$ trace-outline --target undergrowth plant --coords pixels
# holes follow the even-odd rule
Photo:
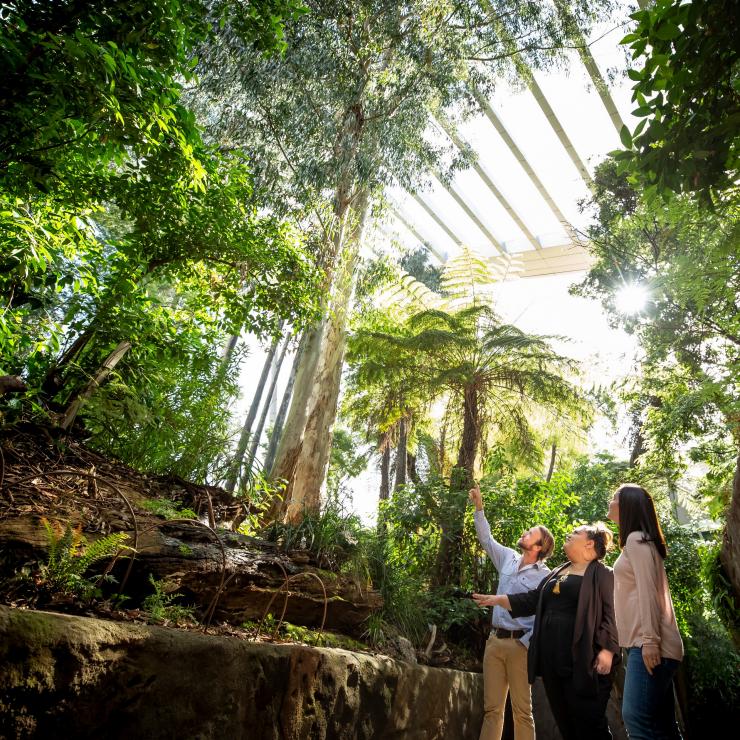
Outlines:
[[[156,580],[151,573],[148,580],[155,591],[145,598],[142,604],[142,609],[146,614],[150,621],[158,623],[171,622],[196,622],[195,609],[174,603],[179,595],[172,592],[172,585],[165,580]]]
[[[86,577],[86,573],[93,564],[132,549],[125,544],[129,536],[126,532],[111,533],[88,543],[82,532],[81,524],[74,527],[68,522],[64,528],[58,521],[50,522],[46,518],[42,518],[48,545],[48,560],[39,567],[39,585],[45,590],[53,595],[70,595],[87,601],[101,596],[100,585],[104,582],[116,582],[109,572],[99,576]]]
[[[162,516],[166,519],[197,519],[196,512],[188,508],[178,508],[175,502],[165,499],[147,499],[141,503],[141,507],[158,516]]]

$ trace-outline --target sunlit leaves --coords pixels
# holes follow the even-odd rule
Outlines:
[[[726,189],[736,187],[740,162],[740,93],[737,86],[740,58],[737,40],[739,33],[737,3],[732,0],[701,0],[689,3],[678,0],[657,0],[650,8],[636,12],[632,17],[637,23],[636,29],[621,41],[631,49],[636,65],[642,62],[643,67],[630,69],[627,76],[635,82],[633,99],[638,105],[632,115],[646,118],[632,134],[623,128],[620,139],[627,151],[619,155],[627,167],[638,173],[647,185],[655,189],[698,193],[707,201]]]

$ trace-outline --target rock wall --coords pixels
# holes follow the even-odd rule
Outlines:
[[[292,645],[270,645],[148,626],[0,607],[0,738],[118,738],[155,740],[159,738],[238,740],[317,740],[325,738],[431,740],[435,738],[477,739],[482,717],[482,677],[476,674],[413,665],[386,658],[333,649],[318,649]]]
[[[20,610],[0,606],[0,740],[36,738],[54,739],[199,740],[477,740],[482,720],[483,682],[480,674],[429,667],[351,651],[258,643],[179,630],[38,611]],[[560,740],[539,679],[532,690],[537,740]],[[608,713],[614,740],[624,740],[625,735],[619,714],[618,691],[615,687]]]

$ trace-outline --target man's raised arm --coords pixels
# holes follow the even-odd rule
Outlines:
[[[490,526],[485,516],[483,509],[482,495],[479,486],[475,485],[469,492],[469,498],[475,507],[474,520],[476,531],[480,544],[489,556],[497,570],[500,571],[505,557],[513,553],[516,557],[516,552],[500,544],[492,537]]]

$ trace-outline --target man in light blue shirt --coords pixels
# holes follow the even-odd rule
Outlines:
[[[527,667],[527,651],[534,623],[534,616],[514,619],[504,608],[494,607],[492,615],[492,628],[485,650],[483,664],[484,686],[484,719],[479,740],[500,740],[502,735],[506,697],[510,692],[516,740],[533,740],[535,735]],[[492,537],[490,527],[483,511],[482,494],[476,485],[468,494],[475,507],[474,520],[478,539],[499,573],[498,594],[510,594],[521,593],[536,589],[549,572],[544,562],[553,551],[554,541],[551,533],[545,526],[537,525],[525,531],[517,543],[521,553],[499,543]]]

